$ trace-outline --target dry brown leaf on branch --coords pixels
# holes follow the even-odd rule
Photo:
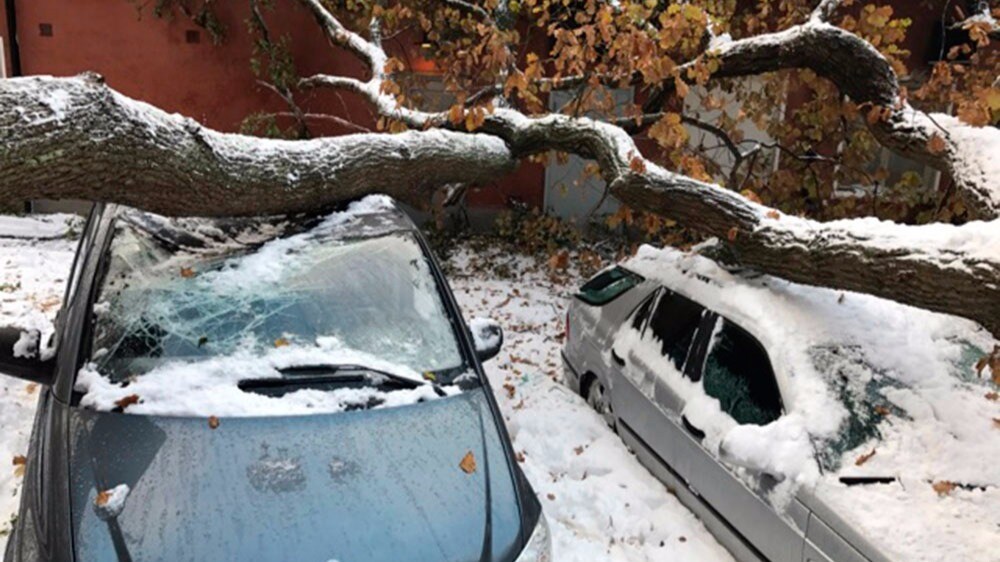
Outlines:
[[[939,154],[945,151],[946,147],[946,143],[944,138],[938,133],[934,133],[928,141],[927,144],[927,149],[933,154]]]
[[[477,467],[475,458],[473,453],[470,451],[464,455],[459,464],[459,468],[464,472],[468,474],[475,472]]]
[[[992,392],[989,392],[984,395],[987,400],[996,402],[996,401],[1000,400],[1000,393],[994,391],[990,391]]]
[[[730,242],[734,242],[737,238],[738,237],[739,229],[738,227],[734,226],[728,231],[727,236],[727,237]]]
[[[891,412],[886,406],[880,405],[874,407],[875,413],[883,417],[890,416]]]
[[[861,455],[856,459],[855,464],[857,466],[862,466],[876,454],[876,449],[873,448],[870,452]]]
[[[193,278],[196,274],[193,268],[186,267],[182,267],[180,270],[180,274],[182,278]]]

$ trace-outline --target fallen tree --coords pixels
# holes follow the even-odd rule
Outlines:
[[[723,259],[797,282],[868,293],[931,310],[968,317],[1000,336],[1000,178],[983,146],[1000,147],[1000,131],[992,127],[972,127],[950,116],[922,113],[903,99],[893,67],[879,51],[855,34],[827,23],[838,3],[823,0],[804,22],[780,31],[727,42],[701,52],[652,89],[642,115],[615,123],[565,114],[524,111],[515,107],[507,84],[489,85],[447,112],[427,112],[399,102],[389,72],[393,64],[379,42],[380,20],[374,16],[368,38],[348,29],[320,0],[303,0],[336,49],[354,54],[367,68],[367,78],[321,75],[304,78],[299,87],[343,89],[364,97],[381,117],[410,129],[399,133],[369,133],[305,140],[264,139],[212,131],[187,118],[169,114],[115,92],[93,73],[72,78],[34,77],[0,80],[0,200],[79,198],[122,203],[167,215],[235,215],[289,213],[319,208],[380,191],[423,207],[441,188],[487,184],[510,171],[524,158],[556,150],[595,160],[612,195],[633,208],[651,212],[718,238]],[[630,135],[657,122],[682,69],[698,67],[708,80],[763,73],[786,68],[808,68],[833,83],[857,104],[869,108],[868,128],[888,148],[926,162],[947,173],[975,219],[962,225],[935,224],[912,227],[869,218],[820,222],[784,214],[718,185],[673,172],[642,154]],[[458,0],[441,0],[483,26],[500,28],[490,8]],[[560,87],[601,82],[599,74],[530,79]],[[503,76],[529,76],[513,66],[517,56],[510,55]],[[615,81],[648,82],[648,75],[638,73]]]

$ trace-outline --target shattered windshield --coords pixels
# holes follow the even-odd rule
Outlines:
[[[252,244],[231,237],[196,245],[177,244],[177,240],[204,239],[204,231],[212,232],[212,221],[172,222],[167,237],[161,223],[141,219],[149,216],[136,213],[120,217],[109,249],[110,257],[94,307],[93,359],[97,372],[115,382],[130,381],[170,362],[191,362],[238,354],[264,356],[280,350],[295,363],[291,350],[301,350],[304,364],[316,361],[318,351],[337,350],[340,356],[349,351],[353,363],[378,363],[364,366],[432,374],[443,383],[465,370],[455,334],[423,250],[413,235],[405,231],[366,232],[365,238],[344,238],[358,231],[338,227],[333,216],[296,235],[278,237],[278,229],[256,226]],[[199,224],[198,230],[178,234],[178,227]]]

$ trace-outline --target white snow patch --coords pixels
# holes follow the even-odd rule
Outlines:
[[[36,330],[29,330],[27,331],[21,331],[19,339],[15,343],[13,347],[13,356],[16,358],[24,358],[29,359],[33,358],[37,355],[40,333]]]
[[[127,406],[126,413],[177,416],[218,416],[223,417],[297,415],[339,412],[354,406],[372,404],[376,407],[392,407],[435,399],[439,396],[420,374],[411,369],[344,346],[334,337],[321,337],[314,346],[296,345],[276,348],[262,354],[250,344],[231,355],[214,357],[198,361],[173,360],[163,363],[125,385],[113,382],[99,372],[93,364],[87,364],[78,374],[75,390],[84,393],[80,403],[83,407],[106,411],[117,409],[119,401],[135,394],[140,402]],[[239,381],[282,377],[281,369],[298,365],[340,364],[359,365],[391,373],[421,383],[417,388],[383,392],[375,388],[343,388],[330,391],[307,389],[291,392],[280,397],[273,397],[242,390],[238,386]],[[447,386],[442,389],[449,395],[459,392],[457,387]]]
[[[125,507],[126,501],[130,492],[130,487],[126,484],[120,484],[112,488],[101,493],[95,498],[94,505],[95,512],[100,519],[105,521],[116,518],[121,514]]]

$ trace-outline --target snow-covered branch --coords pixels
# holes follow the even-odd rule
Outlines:
[[[973,127],[944,114],[928,114],[911,107],[901,96],[897,77],[890,63],[871,44],[850,32],[824,22],[815,16],[804,24],[781,31],[723,44],[715,53],[720,63],[714,77],[748,76],[790,68],[808,68],[831,81],[855,102],[873,112],[879,118],[868,121],[871,131],[883,145],[907,157],[924,162],[950,175],[968,208],[980,219],[1000,218],[1000,165],[984,155],[1000,149],[1000,130],[993,127]]]
[[[75,198],[118,202],[169,215],[236,215],[282,213],[314,210],[374,192],[384,192],[415,204],[426,204],[434,190],[448,184],[490,184],[511,170],[515,162],[505,143],[493,136],[437,130],[390,135],[374,133],[298,141],[274,140],[215,132],[192,120],[122,96],[105,85],[99,76],[91,74],[72,78],[34,77],[0,80],[0,200],[21,201],[36,198]]]

